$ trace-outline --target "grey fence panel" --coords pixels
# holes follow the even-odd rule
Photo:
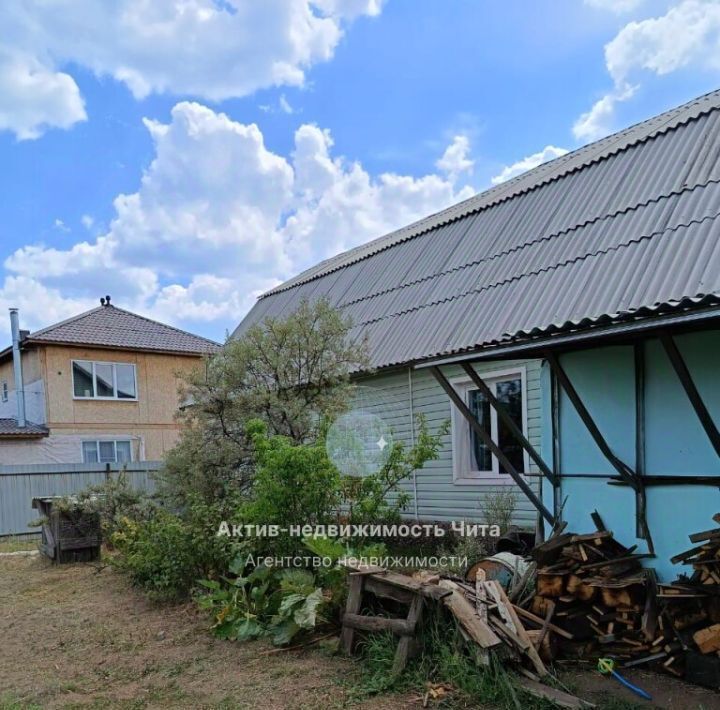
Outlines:
[[[36,533],[38,528],[29,527],[29,522],[38,519],[38,512],[30,507],[33,497],[72,495],[80,492],[91,486],[102,484],[107,480],[108,476],[117,477],[120,471],[116,468],[107,469],[104,465],[92,464],[40,464],[36,465],[0,465],[0,536]],[[161,462],[153,461],[128,463],[125,474],[130,485],[134,488],[152,493],[155,489],[154,473],[162,466]]]

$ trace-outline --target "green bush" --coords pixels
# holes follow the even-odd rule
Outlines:
[[[218,517],[217,508],[196,502],[182,516],[172,514],[162,509],[156,509],[147,520],[139,521],[126,517],[120,520],[118,529],[110,540],[119,553],[115,559],[115,564],[129,575],[133,584],[141,588],[153,599],[167,601],[180,600],[187,597],[201,578],[215,579],[226,570],[232,556],[233,541],[216,535]]]
[[[249,567],[246,556],[240,554],[231,563],[229,572],[235,577],[221,581],[204,579],[200,584],[207,590],[198,597],[198,605],[214,617],[213,632],[220,638],[242,641],[269,636],[275,645],[286,645],[301,632],[313,630],[319,622],[324,621],[323,608],[329,600],[310,571],[299,569],[274,569],[261,565]]]
[[[261,421],[255,420],[247,424],[248,431],[252,433],[255,450],[256,466],[252,501],[242,507],[241,516],[244,522],[257,525],[277,525],[281,527],[325,524],[333,520],[339,500],[340,477],[338,471],[328,459],[323,443],[297,444],[285,436],[268,436],[265,426]],[[274,538],[267,537],[257,541],[257,547],[264,554],[293,554],[302,548],[302,540],[298,537],[293,538],[287,533]]]

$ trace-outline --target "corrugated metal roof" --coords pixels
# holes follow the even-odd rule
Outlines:
[[[93,346],[131,350],[141,350],[193,354],[201,355],[215,352],[220,349],[219,344],[207,339],[150,319],[111,305],[104,305],[31,333],[23,340],[23,344],[52,343]],[[4,356],[11,351],[8,347],[0,356]]]
[[[264,295],[237,329],[236,334],[264,317],[287,314],[304,297],[325,296],[354,320],[356,333],[368,334],[373,364],[382,367],[453,353],[503,341],[512,336],[546,332],[623,314],[720,294],[720,95],[719,90],[555,160],[440,213],[322,263]]]

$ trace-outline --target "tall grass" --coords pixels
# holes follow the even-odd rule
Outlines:
[[[357,692],[361,698],[391,691],[425,693],[429,683],[449,685],[451,689],[441,706],[451,708],[490,708],[518,710],[545,709],[554,708],[553,704],[529,695],[515,684],[515,675],[491,653],[489,666],[478,666],[468,651],[458,632],[453,630],[453,623],[439,611],[428,615],[420,635],[423,651],[420,656],[412,660],[401,677],[393,677],[392,668],[398,639],[388,632],[370,635],[361,645],[363,661],[361,668],[361,682]]]

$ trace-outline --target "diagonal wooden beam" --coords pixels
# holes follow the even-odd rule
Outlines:
[[[693,380],[686,363],[680,352],[674,339],[669,333],[661,333],[660,340],[667,355],[697,416],[717,455],[720,456],[720,433],[709,412]]]
[[[469,424],[473,430],[496,457],[503,467],[534,506],[543,516],[548,523],[554,524],[555,518],[512,464],[504,453],[492,439],[490,435],[480,424],[469,408],[438,367],[433,366],[429,368],[431,373]]]
[[[495,396],[491,390],[472,366],[468,363],[462,363],[462,367],[473,383],[484,395],[515,439],[520,443],[523,448],[537,465],[540,470],[543,474],[553,485],[557,485],[557,476],[548,466],[511,417],[504,406]]]
[[[560,386],[564,390],[586,428],[600,450],[619,475],[622,480],[634,490],[636,498],[636,521],[638,537],[645,540],[651,553],[655,551],[646,516],[646,495],[642,479],[632,468],[616,456],[603,436],[589,412],[582,401],[554,352],[547,350],[543,353]]]
[[[548,350],[544,354],[560,386],[564,390],[586,428],[602,453],[625,482],[634,488],[638,487],[634,471],[615,455],[600,431],[592,417],[582,401],[555,354]]]

